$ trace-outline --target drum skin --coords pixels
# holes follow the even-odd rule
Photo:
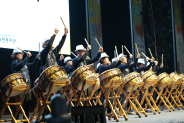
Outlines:
[[[15,89],[22,89],[27,87],[27,85],[26,81],[21,73],[16,73],[12,74],[3,79],[1,83],[2,88],[2,92],[6,95],[4,96],[8,96],[9,94],[10,88],[13,87]],[[11,95],[10,94],[11,98],[13,96],[15,96],[21,93],[23,91],[13,91]]]
[[[155,84],[157,84],[158,81],[157,76],[152,70],[149,70],[145,72],[142,76],[142,78],[144,82],[144,87],[145,89]],[[150,83],[152,84],[149,84]]]
[[[173,89],[175,89],[179,86],[181,85],[182,81],[182,79],[177,73],[173,72],[170,74],[171,81],[172,79],[172,83],[171,88],[173,85]],[[174,86],[174,84],[175,84],[175,85]]]
[[[166,83],[166,86],[164,87],[170,86],[172,82],[172,81],[169,76],[165,71],[163,74],[162,72],[159,76],[158,74],[158,80],[157,87],[160,91],[162,89],[165,83]]]
[[[50,85],[51,87],[52,82],[56,84],[61,84],[61,86],[54,86],[51,92],[52,93],[53,93],[60,89],[61,87],[66,86],[67,79],[68,77],[66,72],[63,68],[58,65],[53,65],[55,66],[52,66],[46,69],[40,74],[39,78],[35,81],[34,85],[37,86],[38,86],[38,87],[42,92],[46,92],[47,93],[49,89]]]
[[[140,74],[136,72],[133,72],[129,74],[124,77],[125,83],[124,87],[122,88],[125,90],[128,92],[129,92],[133,89],[133,91],[135,90],[143,84],[143,81]],[[133,88],[133,86],[135,83],[135,87]]]
[[[120,86],[120,85],[124,83],[123,76],[123,75],[120,69],[114,68],[115,69],[111,69],[104,72],[100,74],[99,79],[100,77],[100,82],[103,87],[108,88],[110,87],[110,84],[113,80],[114,82],[114,83],[113,87],[116,88]]]
[[[90,87],[94,84],[95,84],[95,80],[96,80],[98,76],[96,74],[94,68],[90,65],[84,65],[75,70],[71,76],[71,81],[72,85],[75,89],[80,90],[82,89],[83,82],[87,82],[86,83],[84,87],[84,90]]]
[[[184,74],[183,74],[178,75],[182,78],[182,83],[180,87],[181,90],[184,86]]]

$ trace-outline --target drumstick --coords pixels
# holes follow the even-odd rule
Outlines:
[[[136,43],[135,43],[137,51],[138,55],[139,53],[138,48]]]
[[[71,52],[77,59],[77,56],[71,51]]]
[[[40,53],[40,41],[39,43],[39,55]]]
[[[123,51],[123,44],[122,47],[122,56],[124,54]]]
[[[151,55],[152,58],[153,56],[151,52],[150,48],[148,48]]]
[[[142,52],[140,53],[142,53],[144,57],[148,57]]]
[[[114,56],[116,59],[116,53],[114,49]]]
[[[62,18],[63,17],[60,17],[65,28],[66,28],[65,24]]]
[[[101,47],[97,39],[95,37],[96,42],[98,43],[99,47]]]
[[[117,47],[115,45],[116,54],[118,58],[118,56]]]
[[[88,55],[87,57],[89,59],[90,59]]]
[[[27,52],[17,47],[18,49],[27,54]],[[31,56],[32,56],[32,55],[31,54]]]
[[[162,65],[163,63],[163,53],[162,55]]]
[[[129,54],[130,55],[131,54],[126,47],[125,45],[124,47]]]
[[[87,45],[89,45],[89,44],[86,39],[85,37],[84,39]]]

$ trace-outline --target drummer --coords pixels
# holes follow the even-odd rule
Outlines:
[[[58,55],[65,41],[68,31],[68,29],[66,28],[63,30],[65,31],[64,35],[63,35],[61,40],[58,45],[54,48],[54,47],[53,43],[55,38],[59,31],[58,28],[55,28],[55,32],[51,38],[49,40],[48,38],[44,39],[42,43],[42,47],[44,48],[41,53],[40,56],[41,63],[40,72],[41,73],[47,68],[54,65],[57,65],[57,61],[56,58]]]
[[[137,64],[137,68],[134,70],[137,71],[139,73],[143,74],[145,70],[146,71],[149,70],[153,63],[154,59],[154,58],[153,56],[149,64],[147,64],[147,62],[149,59],[150,58],[146,57],[146,62],[143,60],[145,59],[139,58]]]
[[[113,68],[117,68],[121,63],[122,58],[120,61],[118,57],[114,60],[116,61],[114,61],[111,63],[110,64],[109,57],[104,51],[103,53],[101,53],[100,61],[101,65],[99,67],[99,74],[100,74],[108,70]],[[111,113],[111,110],[107,104],[107,113]],[[105,98],[103,94],[102,96],[102,100],[100,101],[104,102]],[[113,96],[112,92],[111,94],[110,92],[110,96]],[[104,92],[107,93],[107,92],[108,91]],[[112,100],[111,101],[112,103]]]
[[[30,75],[29,70],[36,66],[39,60],[40,56],[39,53],[36,57],[33,63],[28,63],[29,57],[30,59],[31,53],[29,52],[27,52],[27,57],[23,58],[25,59],[23,60],[22,61],[23,55],[22,51],[18,49],[14,49],[12,54],[11,57],[14,61],[11,64],[12,73],[21,73],[25,79],[27,84],[28,85],[30,86],[28,90],[29,91],[31,87]],[[25,113],[28,118],[29,118],[29,112],[31,104],[31,93],[27,93],[25,97],[24,103],[23,103],[24,105]],[[20,101],[24,94],[24,93],[23,92],[17,96]],[[15,113],[17,106],[15,106],[14,113]],[[19,118],[19,114],[18,112],[17,119]]]
[[[128,75],[130,72],[130,68],[135,67],[139,58],[140,58],[140,54],[138,54],[136,59],[135,60],[133,64],[131,64],[131,63],[133,56],[134,55],[130,54],[130,58],[129,58],[127,63],[127,60],[126,55],[123,54],[122,56],[122,54],[122,52],[119,56],[120,59],[122,57],[121,66],[120,64],[118,68],[122,71],[122,72],[124,76]]]
[[[164,65],[163,64],[162,62],[161,65],[160,65],[158,70],[157,68],[158,62],[156,61],[154,61],[154,66],[152,70],[157,74],[157,77],[161,72],[162,70]]]
[[[78,45],[77,47],[76,45],[76,50],[75,50],[77,54],[77,58],[74,58],[73,61],[73,66],[74,70],[75,70],[80,67],[84,65],[88,65],[93,63],[97,61],[98,60],[99,60],[101,53],[103,50],[103,49],[104,48],[100,47],[97,54],[95,58],[93,58],[89,59],[89,57],[87,60],[87,55],[89,51],[90,49],[91,51],[91,45],[88,45],[87,50],[85,49],[83,45]]]
[[[101,64],[102,63],[98,63],[96,66],[96,71],[94,72],[99,73],[99,67]]]
[[[72,74],[73,72],[72,60],[74,60],[69,56],[68,56],[64,59],[64,63],[66,64],[64,67],[65,70],[68,75],[69,78]],[[62,66],[62,59],[64,58],[62,54],[58,63],[58,65]]]
[[[131,64],[131,63],[133,56],[134,55],[130,54],[130,58],[129,58],[127,63],[127,59],[126,55],[123,54],[122,56],[122,53],[119,55],[119,58],[123,57],[122,58],[122,59],[121,63],[118,68],[120,69],[124,76],[128,75],[130,72],[130,68],[132,68],[136,66],[137,62],[140,57],[140,54],[138,54],[136,59],[135,60],[133,64]],[[122,102],[124,102],[125,98],[125,96],[122,92]],[[127,110],[128,109],[130,105],[128,102],[127,106]],[[132,110],[131,109],[129,113],[132,114],[133,114]]]

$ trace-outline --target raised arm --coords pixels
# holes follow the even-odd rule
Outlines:
[[[27,57],[25,57],[23,61],[22,61],[19,63],[16,59],[14,62],[13,61],[11,65],[12,71],[13,73],[17,71],[21,70],[21,68],[23,68],[27,63],[31,55],[31,53],[29,52],[27,52]]]
[[[39,61],[40,55],[38,54],[32,63],[27,63],[27,66],[30,68],[37,66],[37,65]]]
[[[48,54],[51,49],[51,47],[53,43],[56,36],[56,34],[54,34],[50,39],[45,48],[41,51],[40,58],[42,66],[44,65]]]
[[[100,46],[98,53],[95,58],[87,59],[86,58],[86,63],[89,64],[91,64],[99,60],[100,56],[101,56],[101,52],[103,52],[103,48],[101,47]]]
[[[53,53],[54,53],[56,57],[58,55],[65,41],[68,31],[68,29],[66,28],[64,29],[65,33],[62,37],[61,41],[59,43],[56,47],[57,48],[53,49]]]

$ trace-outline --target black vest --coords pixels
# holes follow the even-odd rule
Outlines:
[[[47,68],[54,65],[57,65],[57,62],[56,57],[53,52],[49,52],[46,59],[44,67],[43,65],[42,68],[43,71]]]

